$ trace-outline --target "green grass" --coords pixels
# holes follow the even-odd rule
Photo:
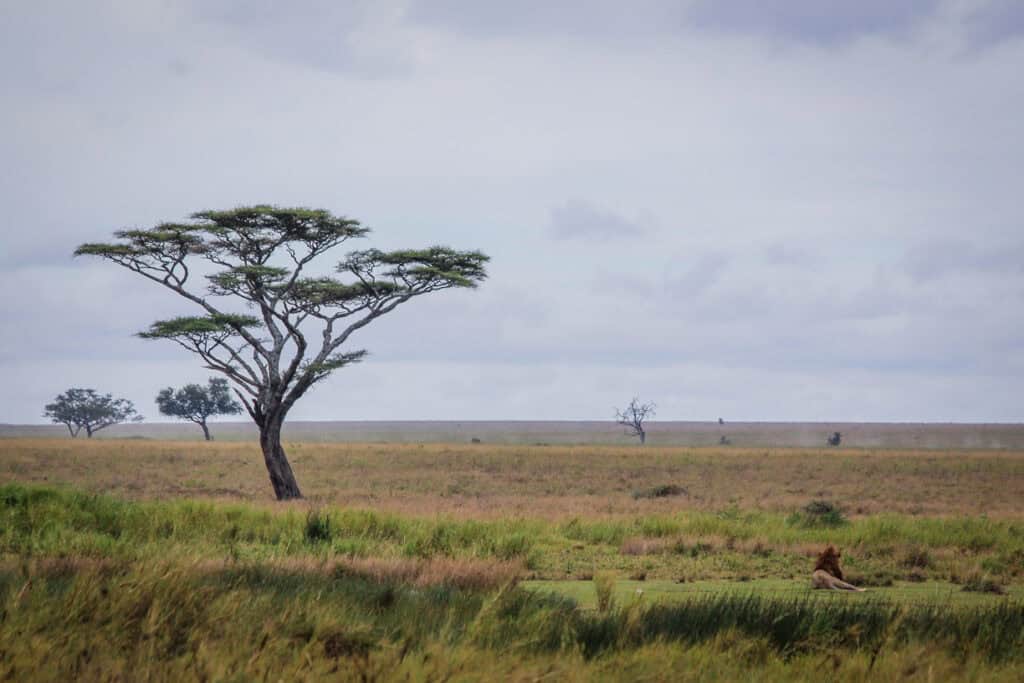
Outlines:
[[[455,521],[439,518],[404,518],[396,515],[363,510],[293,509],[277,513],[251,506],[189,501],[133,502],[74,490],[12,485],[0,486],[0,552],[27,555],[99,557],[140,559],[163,556],[169,551],[196,557],[228,557],[254,560],[290,557],[315,557],[374,554],[396,557],[468,557],[510,560],[527,557],[541,524],[525,520]]]
[[[186,500],[130,501],[73,489],[9,484],[0,487],[0,680],[242,680],[554,678],[568,680],[609,679],[802,680],[819,675],[825,665],[831,680],[882,678],[1012,679],[1024,676],[1024,586],[1019,579],[1024,527],[1014,520],[940,519],[893,515],[856,518],[835,526],[795,523],[784,513],[737,510],[553,521],[519,517],[479,520],[297,505],[277,509]],[[825,542],[840,543],[850,575],[896,582],[856,595],[808,590],[810,561],[800,546],[818,547]],[[609,587],[608,604],[598,611],[594,580],[566,580],[577,574],[597,575]],[[964,585],[986,585],[978,576],[1008,586],[1008,596],[965,592]],[[899,579],[906,573],[925,580],[913,584]],[[514,581],[515,572],[535,580]],[[638,571],[645,581],[627,580]]]
[[[946,582],[906,583],[901,581],[890,587],[872,587],[864,594],[835,591],[811,590],[809,580],[763,579],[744,582],[730,581],[699,581],[684,583],[660,580],[644,581],[623,579],[615,582],[613,597],[616,604],[627,605],[636,602],[646,604],[683,602],[703,599],[710,595],[745,597],[754,596],[771,599],[792,599],[865,603],[885,602],[900,605],[933,605],[951,607],[978,607],[998,605],[1008,600],[1024,601],[1024,586],[1014,586],[1004,595],[964,591],[963,586]],[[596,581],[574,580],[552,581],[535,581],[524,581],[520,584],[524,589],[569,598],[585,609],[598,609]]]
[[[721,594],[675,603],[628,602],[602,613],[579,609],[571,599],[522,589],[512,583],[497,591],[462,590],[444,585],[422,588],[348,575],[276,569],[251,563],[215,568],[198,564],[130,562],[94,566],[33,561],[0,574],[0,677],[32,680],[186,679],[251,680],[265,677],[314,680],[333,677],[402,678],[522,676],[539,669],[576,672],[578,676],[626,678],[635,673],[664,678],[663,660],[649,656],[666,645],[683,646],[692,658],[739,656],[714,668],[737,677],[767,667],[779,678],[808,670],[826,654],[855,679],[885,650],[880,669],[926,657],[958,671],[1024,672],[1024,605],[1017,600],[951,610],[941,605],[902,606],[869,601],[804,599]]]
[[[70,489],[9,484],[0,487],[0,554],[135,559],[176,556],[255,561],[288,558],[367,557],[476,559],[519,563],[535,578],[565,580],[604,570],[671,581],[777,579],[806,578],[815,552],[829,542],[842,548],[848,572],[870,586],[904,580],[961,581],[978,573],[1008,586],[1019,582],[1024,572],[1024,523],[976,517],[941,519],[887,514],[856,519],[836,527],[794,524],[783,513],[745,512],[730,508],[716,513],[688,512],[606,520],[576,518],[563,522],[514,517],[485,520],[400,515],[376,511],[293,507],[278,511],[248,505],[189,501],[129,501]]]

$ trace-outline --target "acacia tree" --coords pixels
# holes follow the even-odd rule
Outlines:
[[[641,445],[645,444],[646,438],[646,432],[644,428],[644,421],[655,414],[656,407],[654,403],[640,403],[639,398],[635,396],[624,410],[615,409],[617,423],[626,428],[626,433],[631,436],[639,436]]]
[[[45,406],[44,417],[49,417],[55,423],[61,423],[66,425],[72,438],[76,438],[84,427],[88,438],[98,431],[112,425],[129,421],[142,421],[142,416],[137,414],[131,401],[121,398],[115,400],[111,394],[100,395],[94,389],[71,388],[56,397],[55,401]]]
[[[163,286],[199,307],[201,314],[154,322],[140,337],[172,340],[202,358],[207,368],[221,373],[234,384],[235,392],[258,427],[264,460],[277,499],[298,498],[302,495],[280,441],[283,422],[296,401],[335,370],[361,360],[367,351],[342,349],[355,332],[416,297],[451,288],[473,288],[486,277],[487,256],[478,251],[458,251],[445,247],[385,252],[375,249],[350,252],[334,268],[344,278],[309,274],[319,257],[351,239],[363,237],[370,231],[358,222],[320,210],[262,205],[222,211],[205,211],[193,214],[187,223],[161,223],[152,228],[116,231],[117,243],[83,243],[74,254],[99,256]],[[215,271],[196,278],[196,264]],[[246,305],[248,313],[239,312],[239,303]]]
[[[162,414],[188,420],[200,426],[207,441],[213,440],[206,422],[211,415],[227,415],[242,413],[242,406],[231,397],[227,380],[223,378],[210,378],[207,387],[196,384],[189,384],[176,391],[171,387],[161,390],[156,397],[156,402]]]

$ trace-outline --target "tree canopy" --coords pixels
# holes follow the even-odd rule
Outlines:
[[[161,390],[156,397],[156,402],[161,413],[168,416],[176,417],[193,422],[200,426],[207,441],[212,439],[207,422],[209,417],[216,415],[229,415],[242,413],[242,406],[232,398],[227,380],[222,378],[210,378],[206,387],[198,384],[188,384],[177,390],[171,387]]]
[[[71,388],[56,397],[55,401],[45,406],[44,417],[49,417],[55,423],[66,425],[72,438],[76,438],[83,428],[90,439],[95,432],[112,425],[129,421],[142,421],[142,416],[138,415],[131,401],[121,398],[116,399],[110,394],[100,395],[94,389]]]
[[[82,244],[74,253],[104,258],[169,289],[198,307],[199,314],[157,321],[138,335],[145,339],[170,339],[199,356],[208,368],[221,373],[234,383],[236,394],[260,430],[265,462],[278,499],[301,496],[280,443],[281,424],[296,400],[337,369],[364,359],[366,350],[343,348],[358,330],[416,297],[451,288],[472,288],[485,279],[488,257],[479,251],[457,251],[445,246],[387,251],[372,249],[350,252],[334,265],[333,275],[314,270],[318,258],[350,240],[367,236],[369,230],[354,219],[334,216],[326,210],[259,205],[222,211],[204,211],[193,214],[190,221],[115,232],[116,242]]]

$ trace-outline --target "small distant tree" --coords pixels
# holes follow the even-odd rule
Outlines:
[[[841,433],[837,431],[831,434],[827,439],[828,446],[837,447],[841,444]]]
[[[161,413],[168,416],[176,417],[190,421],[200,426],[207,441],[212,439],[206,420],[211,416],[241,414],[242,406],[232,398],[227,380],[222,378],[210,378],[207,387],[196,384],[189,384],[177,390],[170,387],[161,390],[156,397],[156,402]]]
[[[646,440],[646,432],[644,428],[644,423],[647,418],[654,416],[656,407],[654,403],[641,403],[638,397],[634,397],[626,408],[621,410],[615,409],[617,423],[625,427],[627,435],[634,436],[639,436],[642,446]]]
[[[131,401],[121,398],[115,399],[111,394],[101,395],[92,389],[72,388],[56,397],[53,403],[46,405],[43,416],[50,418],[53,422],[66,425],[72,438],[76,438],[83,428],[89,439],[98,431],[112,425],[125,422],[139,422],[144,418],[137,413]]]

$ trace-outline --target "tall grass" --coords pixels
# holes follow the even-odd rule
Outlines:
[[[954,675],[1019,677],[1024,671],[1024,603],[1008,598],[977,606],[902,605],[874,600],[831,600],[716,594],[672,604],[646,604],[641,597],[612,604],[612,573],[597,572],[606,598],[600,610],[585,610],[570,599],[518,588],[516,578],[530,562],[552,563],[579,555],[610,565],[650,559],[618,554],[625,538],[640,538],[675,565],[728,564],[750,548],[745,564],[776,559],[753,551],[764,543],[813,543],[827,539],[882,556],[900,542],[912,543],[892,561],[930,571],[950,549],[971,557],[982,555],[992,568],[1017,566],[1023,534],[1017,523],[979,518],[949,521],[896,516],[857,519],[833,528],[789,524],[784,514],[727,509],[714,513],[642,515],[627,519],[575,519],[561,524],[518,517],[485,521],[403,516],[372,511],[293,507],[275,511],[242,505],[186,501],[134,502],[68,489],[8,485],[0,487],[0,680],[192,679],[457,678],[473,673],[496,678],[536,677],[555,671],[569,681],[581,671],[600,678],[676,678],[669,661],[739,680],[766,667],[782,676],[814,673],[826,653],[834,662],[835,679],[863,680],[869,670],[905,674],[926,656]]]
[[[452,557],[494,558],[501,560],[528,560],[543,524],[526,520],[467,521],[457,522],[441,518],[407,518],[364,510],[311,509],[303,513],[295,509],[274,513],[249,506],[189,501],[133,502],[72,490],[8,484],[0,487],[0,552],[34,555],[140,558],[165,554],[167,545],[195,555],[223,556],[226,552],[238,557],[253,559],[308,555],[366,555],[370,550],[413,558]]]
[[[501,676],[497,663],[525,657],[547,661],[627,661],[634,652],[668,642],[699,649],[729,639],[733,653],[744,650],[763,666],[765,660],[785,662],[826,653],[844,657],[896,653],[922,647],[938,648],[962,664],[980,658],[993,668],[1024,665],[1024,604],[1008,602],[993,607],[950,610],[939,607],[902,607],[866,601],[812,601],[722,595],[675,605],[633,603],[601,612],[580,611],[570,600],[523,591],[511,583],[498,590],[461,589],[450,585],[417,586],[390,579],[251,564],[213,567],[197,563],[133,562],[103,563],[34,561],[0,573],[0,677],[40,680],[85,680],[105,678],[249,680],[256,677],[320,678],[345,669],[390,677],[415,662],[423,663],[425,653],[456,660],[481,650],[493,653],[476,674]]]
[[[9,484],[0,486],[0,552],[22,556],[56,556],[125,559],[157,558],[172,555],[250,561],[296,558],[467,559],[519,563],[539,577],[560,578],[607,569],[626,573],[647,572],[648,578],[711,578],[750,575],[787,577],[807,571],[806,563],[828,542],[841,547],[851,570],[863,576],[900,579],[911,571],[927,578],[963,577],[979,571],[1005,583],[1024,575],[1024,523],[982,517],[941,519],[889,514],[855,518],[838,526],[795,524],[782,513],[738,510],[735,506],[716,512],[689,512],[604,519],[576,517],[560,523],[519,517],[482,520],[429,516],[405,516],[380,511],[294,506],[276,510],[241,504],[192,501],[129,501],[70,489]]]

